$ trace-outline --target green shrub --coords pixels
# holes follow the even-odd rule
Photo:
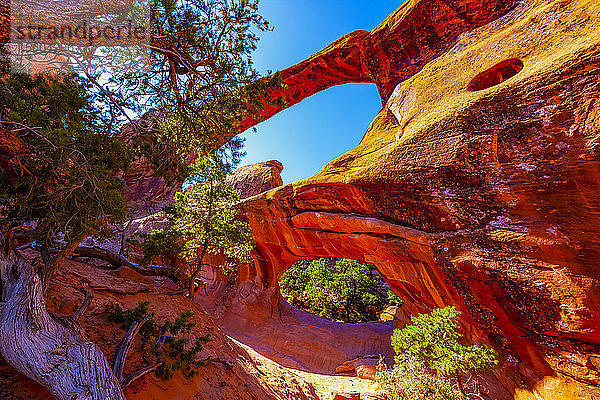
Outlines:
[[[155,256],[177,257],[183,250],[181,235],[176,229],[154,229],[149,233],[144,233],[139,236],[143,239],[141,246],[144,255],[140,261],[142,265],[149,265]]]
[[[393,292],[389,289],[387,292],[387,301],[388,305],[393,306],[402,306],[405,302],[398,296]]]
[[[125,311],[117,304],[110,305],[108,311],[108,320],[119,324],[123,330],[127,330],[133,321],[140,321],[147,316],[151,317],[140,330],[142,357],[145,363],[150,365],[162,362],[156,372],[158,376],[166,380],[172,377],[174,371],[181,370],[186,378],[190,378],[197,374],[197,367],[205,365],[204,361],[196,361],[196,356],[202,349],[204,344],[210,340],[210,335],[199,337],[190,337],[189,335],[195,323],[189,320],[195,315],[191,310],[184,311],[173,321],[166,321],[161,325],[157,324],[153,317],[153,313],[149,313],[148,309],[150,302],[138,302],[136,307]]]
[[[383,363],[380,362],[379,371],[376,375],[376,380],[381,390],[389,400],[466,400],[467,398],[461,392],[457,386],[447,378],[440,375],[429,372],[424,363],[412,357],[406,357],[403,362],[395,365],[392,369],[388,369]]]
[[[463,337],[458,331],[458,320],[461,313],[454,307],[445,307],[447,308],[433,310],[430,314],[424,314],[411,318],[412,325],[407,325],[402,329],[395,330],[392,336],[392,346],[396,354],[395,359],[397,367],[404,368],[408,364],[413,365],[415,360],[433,370],[439,375],[454,375],[460,391],[464,393],[460,378],[460,372],[465,372],[473,370],[486,370],[497,364],[496,353],[493,349],[485,345],[464,345],[457,341]]]
[[[374,266],[349,259],[324,259],[306,260],[297,263],[290,267],[283,275],[280,281],[281,292],[288,302],[297,307],[329,319],[345,322],[356,323],[377,320],[380,313],[390,304],[400,305],[403,301],[386,289],[383,281],[376,272]]]
[[[463,337],[458,331],[458,319],[461,313],[452,306],[434,310],[429,314],[424,314],[411,318],[412,323],[401,330],[395,330],[392,336],[392,346],[396,353],[396,362],[402,362],[406,356],[412,356],[425,362],[439,373],[446,375],[473,370],[485,370],[497,364],[496,351],[485,345],[475,345],[469,346],[460,344],[458,340]]]

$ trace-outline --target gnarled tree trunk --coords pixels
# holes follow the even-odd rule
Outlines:
[[[50,315],[46,308],[41,281],[34,268],[30,263],[11,250],[5,251],[0,251],[0,278],[2,293],[0,315],[0,352],[5,359],[20,372],[47,388],[57,400],[125,400],[123,391],[103,353],[95,344],[87,340],[76,323],[61,322]],[[0,245],[4,241],[0,233]]]

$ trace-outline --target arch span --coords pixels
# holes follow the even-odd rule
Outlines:
[[[570,387],[574,398],[599,398],[600,376],[600,275],[598,264],[600,249],[600,205],[596,195],[599,189],[600,75],[598,21],[589,16],[600,14],[600,3],[585,0],[459,1],[426,2],[414,0],[368,35],[378,46],[369,46],[371,71],[380,71],[375,65],[397,65],[403,57],[386,38],[400,37],[388,33],[395,29],[423,53],[423,42],[431,39],[441,44],[413,70],[400,68],[409,75],[391,80],[390,95],[358,146],[324,166],[316,176],[248,198],[239,207],[252,227],[256,241],[254,263],[241,271],[242,284],[236,290],[230,318],[267,313],[270,318],[278,318],[279,301],[276,281],[282,271],[294,261],[305,258],[341,256],[374,263],[397,293],[411,299],[404,308],[412,313],[453,304],[463,312],[463,324],[471,340],[489,343],[499,351],[500,363],[494,374],[510,392],[518,396],[525,388],[543,393],[562,391],[542,386],[554,377]],[[510,58],[524,63],[520,72],[483,90],[469,91],[469,84],[475,76]],[[442,21],[412,20],[424,6],[435,12],[451,6],[458,17]],[[414,31],[421,21],[427,21],[426,31]]]

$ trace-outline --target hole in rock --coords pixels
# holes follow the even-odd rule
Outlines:
[[[284,167],[281,176],[284,183],[294,182],[312,176],[320,171],[323,166],[358,145],[365,135],[371,121],[381,111],[381,102],[376,85],[363,83],[349,84],[335,86],[311,96],[279,113],[257,126],[260,134],[254,134],[252,130],[245,131],[241,136],[246,139],[244,149],[246,153],[242,166],[274,159],[280,161]]]
[[[282,295],[292,306],[336,322],[353,323],[393,320],[397,309],[404,302],[392,292],[389,287],[377,272],[373,264],[362,263],[355,260],[340,258],[320,258],[311,260],[300,260],[287,269],[280,279],[280,290]]]
[[[487,70],[479,74],[474,78],[471,81],[468,86],[468,91],[477,91],[486,89],[499,84],[518,74],[523,68],[523,63],[520,59],[513,58],[501,62]]]

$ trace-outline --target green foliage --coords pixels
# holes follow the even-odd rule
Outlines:
[[[447,378],[437,374],[433,374],[428,371],[424,363],[412,357],[405,357],[401,363],[395,365],[392,369],[388,369],[383,363],[380,363],[376,377],[377,384],[388,400],[467,400],[466,396],[462,394],[457,385]]]
[[[157,375],[166,380],[172,377],[174,371],[181,370],[186,378],[190,378],[197,374],[197,367],[205,365],[204,361],[196,361],[197,354],[201,351],[203,347],[210,339],[210,335],[199,337],[190,337],[190,332],[196,324],[190,319],[195,315],[191,310],[182,311],[174,321],[166,321],[161,325],[157,324],[152,313],[148,311],[150,302],[138,302],[134,309],[124,310],[117,304],[111,304],[108,309],[108,320],[119,324],[123,330],[127,330],[133,321],[140,321],[147,316],[151,317],[143,326],[140,331],[143,360],[148,364],[154,364],[161,360],[162,364],[157,370]],[[165,335],[164,339],[161,335]]]
[[[429,367],[444,375],[456,374],[458,372],[465,372],[469,370],[484,370],[492,367],[497,364],[496,353],[493,349],[485,345],[474,345],[470,346],[462,345],[458,341],[462,336],[458,331],[458,319],[461,313],[452,306],[434,310],[429,314],[424,314],[411,318],[412,325],[408,325],[400,330],[395,330],[392,336],[392,346],[396,353],[395,361],[400,364],[408,357],[412,357],[427,363]]]
[[[305,261],[296,263],[285,272],[280,280],[281,293],[289,303],[297,307],[330,319],[354,323],[376,320],[378,315],[389,303],[383,282],[374,269],[373,265],[361,263],[355,260],[339,259],[333,262],[329,259],[317,259],[309,262]],[[392,300],[397,303],[402,301],[396,297]]]
[[[404,304],[404,300],[403,300],[393,292],[391,290],[387,290],[387,303],[392,306],[401,306]]]
[[[194,173],[190,176],[186,190],[176,194],[174,203],[165,209],[173,226],[163,230],[155,230],[146,236],[146,241],[143,247],[145,260],[149,260],[153,256],[161,254],[177,254],[186,261],[181,272],[184,276],[193,281],[206,263],[207,257],[223,253],[227,259],[222,268],[231,277],[235,277],[235,264],[240,261],[249,261],[249,255],[253,247],[253,241],[251,231],[247,223],[236,219],[235,204],[240,200],[234,189],[225,184],[226,169],[217,157],[207,156],[198,159],[194,165]],[[191,287],[193,283],[187,283]]]
[[[248,261],[253,245],[251,232],[248,223],[236,219],[236,211],[233,206],[240,200],[233,188],[225,184],[225,170],[219,160],[214,157],[201,157],[195,164],[195,169],[188,181],[193,184],[184,191],[176,194],[174,203],[168,211],[177,230],[185,240],[181,254],[189,262],[197,264],[204,262],[203,257],[210,254],[215,255],[223,252],[232,259]]]
[[[139,124],[144,132],[140,141],[134,143],[153,164],[153,170],[170,178],[180,179],[188,174],[187,166],[190,154],[210,153],[225,143],[220,155],[234,166],[243,155],[243,138],[235,138],[228,142],[223,140],[246,115],[249,105],[256,109],[263,107],[259,96],[253,95],[266,90],[266,83],[257,81],[258,75],[253,67],[251,56],[259,39],[256,33],[270,29],[269,24],[258,12],[258,0],[160,0],[152,1],[136,0],[140,7],[150,11],[150,30],[155,37],[164,38],[151,49],[143,47],[105,47],[93,57],[86,56],[85,69],[89,77],[97,82],[107,81],[103,86],[103,90],[93,87],[91,91],[97,104],[101,105],[102,115],[116,126],[128,121],[123,110],[132,110],[140,115],[150,110],[156,110],[154,121],[147,125]],[[134,19],[135,7],[119,16],[120,20]],[[73,68],[79,71],[85,68],[75,64]],[[160,50],[160,43],[170,51]],[[74,49],[74,54],[84,56]]]
[[[143,255],[141,263],[147,266],[155,256],[177,257],[183,250],[183,246],[181,242],[181,233],[176,229],[154,229],[149,233],[141,235],[144,240],[141,244]]]
[[[16,135],[26,151],[15,156],[11,152],[17,148],[12,137],[0,137],[0,223],[3,227],[30,224],[37,227],[34,238],[45,247],[64,248],[64,243],[75,243],[90,234],[111,235],[114,224],[124,221],[128,207],[121,193],[126,182],[119,178],[133,159],[142,156],[149,161],[155,174],[164,176],[168,181],[185,179],[192,171],[189,167],[190,156],[216,153],[226,167],[234,166],[243,155],[243,139],[234,139],[218,149],[250,108],[261,109],[260,93],[270,85],[277,85],[277,78],[266,83],[258,81],[250,57],[258,42],[257,30],[268,30],[268,24],[258,13],[257,0],[157,0],[146,4],[135,1],[131,8],[115,11],[118,15],[98,15],[95,22],[110,20],[118,21],[137,20],[145,9],[154,39],[152,48],[140,46],[85,48],[67,45],[71,74],[36,76],[10,73],[7,53],[0,47],[0,127]],[[127,128],[132,141],[125,144],[117,135],[132,112],[138,116],[149,114]],[[56,240],[61,232],[65,241]],[[240,254],[240,247],[231,250]]]
[[[396,364],[390,371],[382,362],[376,379],[379,386],[389,400],[464,400],[478,396],[464,393],[460,380],[459,372],[466,372],[470,370],[485,370],[497,364],[496,351],[484,345],[465,346],[457,342],[462,336],[458,331],[458,319],[461,313],[453,307],[446,308],[433,310],[430,314],[424,314],[411,318],[412,324],[394,332],[392,336],[392,346],[396,354]],[[456,382],[452,381],[443,375],[454,375]]]
[[[177,317],[174,322],[167,321],[163,324],[162,329],[163,331],[167,331],[174,335],[178,334],[180,332],[189,333],[191,329],[196,325],[188,320],[194,315],[190,310],[186,310]]]
[[[121,308],[119,304],[111,304],[108,309],[108,321],[120,324],[122,329],[128,329],[129,325],[134,322],[140,321],[149,314],[148,309],[150,303],[148,300],[143,302],[139,302],[134,309],[124,310]]]
[[[103,127],[95,112],[95,107],[87,92],[88,86],[75,76],[67,74],[48,76],[20,74],[11,74],[5,58],[0,63],[0,127],[7,129],[2,135],[3,149],[0,153],[0,206],[5,207],[1,217],[12,226],[28,223],[37,224],[37,241],[47,240],[60,231],[65,235],[67,241],[92,233],[110,234],[108,222],[123,220],[126,205],[120,193],[125,183],[117,177],[118,171],[125,169],[132,157],[125,144],[113,136],[102,133]]]

